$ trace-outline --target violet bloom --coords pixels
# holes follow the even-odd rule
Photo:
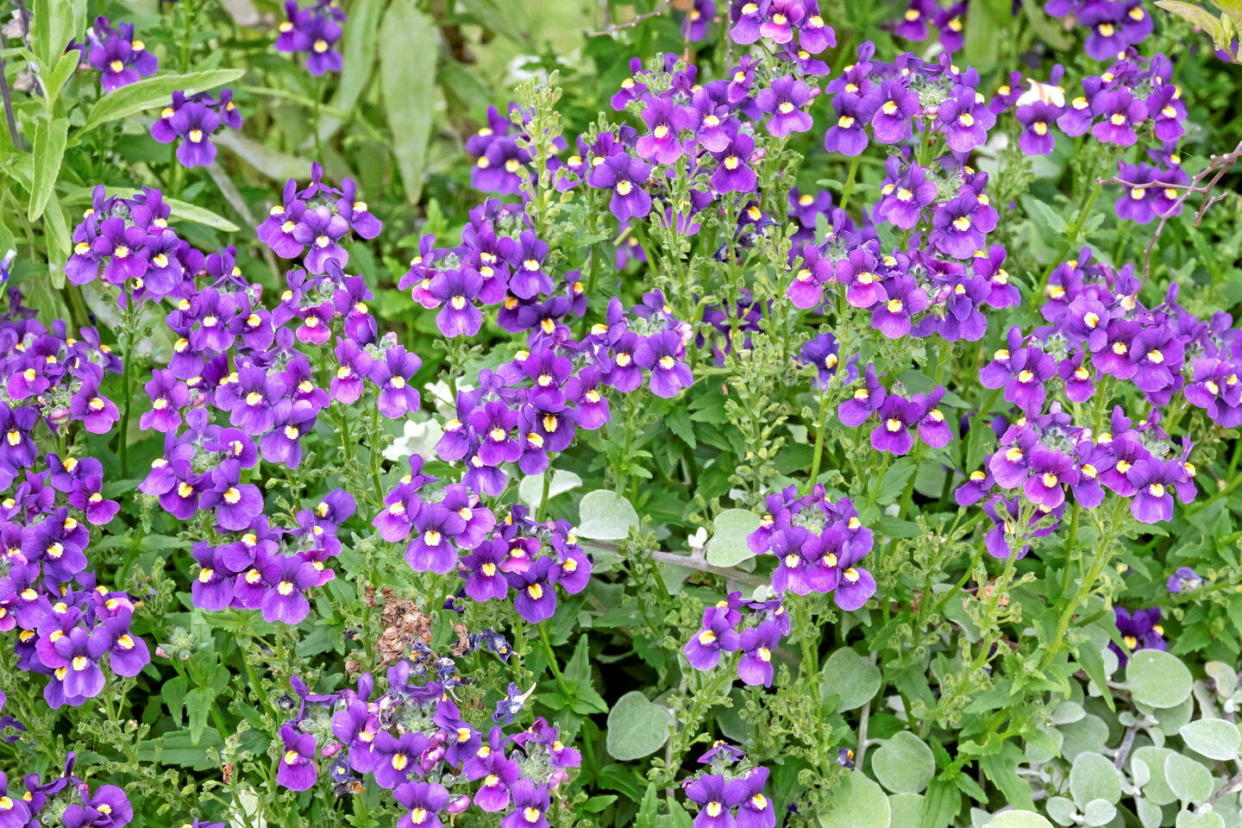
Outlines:
[[[1064,485],[1076,482],[1077,474],[1077,466],[1071,458],[1060,452],[1038,446],[1031,452],[1028,462],[1030,474],[1023,487],[1023,492],[1028,500],[1046,511],[1054,510],[1065,501]]]
[[[279,729],[284,748],[278,767],[277,783],[292,791],[304,791],[313,786],[317,776],[317,770],[314,762],[316,743],[314,736],[297,731],[291,724],[285,724]]]
[[[176,150],[176,156],[181,165],[188,168],[212,165],[216,156],[216,148],[209,139],[222,124],[219,114],[202,101],[189,100],[174,108],[166,108],[163,115],[152,126],[150,131],[153,138],[160,143],[169,143],[180,140]]]
[[[650,387],[653,393],[662,398],[672,398],[683,388],[689,387],[694,381],[689,367],[684,362],[684,344],[676,331],[667,329],[651,336],[642,338],[638,343],[634,353],[634,361],[640,366],[650,371]]]
[[[717,607],[709,607],[704,610],[701,630],[697,632],[682,649],[692,667],[698,670],[710,670],[716,667],[723,652],[733,652],[740,647],[740,636],[733,628],[728,612]]]
[[[1165,586],[1170,593],[1184,593],[1196,591],[1203,583],[1203,579],[1190,567],[1183,566],[1176,569],[1169,577]]]
[[[82,803],[70,805],[62,814],[61,820],[65,828],[119,828],[133,822],[133,809],[125,793],[121,788],[110,785],[103,785],[92,794],[82,790]],[[0,821],[5,816],[0,812]],[[86,783],[81,783],[84,790]]]
[[[1162,613],[1158,607],[1153,607],[1137,610],[1132,614],[1123,607],[1113,606],[1115,623],[1122,640],[1124,649],[1111,641],[1109,647],[1118,657],[1119,665],[1123,667],[1127,664],[1130,654],[1141,649],[1150,649],[1165,650],[1167,645],[1163,637],[1164,630],[1160,623]]]
[[[780,628],[776,621],[767,620],[743,632],[740,638],[739,647],[743,654],[738,664],[738,675],[746,685],[770,687],[773,678],[774,668],[772,664],[773,652],[779,643],[781,636]]]
[[[550,798],[546,787],[539,785],[525,778],[521,778],[510,788],[513,810],[502,819],[500,824],[501,828],[550,828],[545,815],[550,806]]]
[[[668,98],[656,98],[649,101],[642,113],[642,118],[651,133],[639,137],[635,145],[638,155],[644,159],[662,164],[673,164],[685,152],[680,138],[681,131],[694,129],[697,124],[698,114],[696,110],[678,105]]]
[[[871,432],[870,439],[872,447],[878,451],[884,451],[899,455],[907,454],[913,446],[914,439],[910,429],[916,425],[923,415],[923,407],[912,401],[891,394],[884,399],[877,412],[880,422]]]
[[[876,377],[874,365],[869,364],[865,370],[865,387],[856,389],[851,396],[838,405],[838,416],[844,426],[855,427],[862,425],[885,401],[886,391]]]
[[[739,798],[736,822],[738,828],[775,828],[776,822],[775,810],[772,800],[765,795],[764,788],[769,776],[769,768],[761,766],[753,769],[748,776],[740,780],[742,790]]]
[[[276,555],[260,567],[266,588],[260,607],[264,621],[296,625],[307,617],[311,605],[303,592],[319,583],[319,572],[314,565],[297,556],[289,555]]]
[[[171,371],[155,369],[151,374],[151,379],[144,386],[152,405],[151,410],[142,414],[139,421],[140,427],[145,430],[155,430],[164,433],[175,432],[181,423],[180,411],[189,405],[190,399],[188,386],[176,378]]]
[[[980,372],[980,382],[985,388],[994,389],[1004,388],[1004,399],[1031,416],[1041,412],[1046,396],[1045,384],[1057,373],[1056,362],[1039,348],[1022,346],[1023,338],[1018,328],[1013,327],[1008,334],[1008,347],[997,350],[992,359]]]
[[[515,608],[521,617],[529,623],[538,623],[549,618],[556,612],[556,593],[549,576],[553,561],[547,558],[541,558],[526,571],[510,573],[508,577],[510,584],[516,591]]]
[[[441,303],[441,308],[436,317],[436,324],[441,333],[447,337],[472,336],[478,333],[483,321],[483,314],[473,303],[482,288],[483,280],[477,271],[465,267],[453,270],[437,272],[430,280],[426,289],[428,293]]]
[[[940,128],[945,132],[950,149],[959,154],[967,153],[986,142],[988,130],[995,124],[995,116],[986,106],[979,103],[974,90],[969,88],[960,88],[956,93],[941,104],[938,111]]]
[[[301,246],[309,248],[303,261],[308,271],[313,274],[326,273],[329,261],[343,268],[348,262],[348,253],[337,243],[348,234],[350,228],[348,222],[338,213],[334,212],[325,204],[305,210],[292,232],[292,237]]]
[[[767,132],[776,137],[782,137],[795,132],[808,132],[813,124],[813,118],[803,109],[813,97],[811,87],[790,75],[786,75],[772,80],[771,86],[760,91],[755,98],[756,108],[770,116],[766,124]]]
[[[742,192],[751,192],[755,189],[757,178],[749,163],[755,148],[754,139],[748,133],[738,132],[722,150],[712,153],[718,163],[717,168],[711,178],[711,186],[716,193]]]
[[[901,76],[886,79],[877,92],[880,103],[871,119],[872,130],[876,141],[885,144],[895,144],[912,135],[912,122],[918,115],[920,109],[918,95],[909,89],[909,79]]]
[[[873,114],[869,100],[855,96],[840,94],[833,99],[833,107],[837,117],[833,125],[826,131],[824,144],[826,151],[839,153],[851,157],[860,155],[868,145],[868,137],[864,127]]]
[[[591,187],[612,189],[610,210],[619,222],[625,222],[633,218],[642,218],[648,215],[651,209],[651,197],[644,188],[652,170],[648,164],[624,153],[607,157],[601,164],[592,168],[588,181]]]
[[[334,48],[343,33],[342,23],[346,20],[344,10],[331,3],[318,3],[314,6],[304,9],[299,8],[297,0],[288,0],[285,4],[286,19],[278,25],[279,36],[275,44],[276,50],[287,53],[300,52],[307,54],[306,70],[317,77],[327,72],[340,72],[343,65],[342,54]]]
[[[509,584],[505,574],[501,568],[508,558],[508,543],[499,537],[484,542],[461,560],[462,575],[466,578],[465,592],[473,601],[480,602],[495,599],[503,600],[508,594]]]
[[[972,190],[966,188],[954,198],[937,206],[933,215],[933,230],[928,238],[939,250],[958,259],[971,259],[978,250],[985,248],[985,229],[990,223],[981,220],[978,197]]]
[[[1015,113],[1016,120],[1024,126],[1018,142],[1020,150],[1027,155],[1050,155],[1055,148],[1055,136],[1051,130],[1064,109],[1050,102],[1038,100],[1032,103],[1018,107]]]
[[[389,419],[396,419],[418,410],[420,405],[420,394],[408,382],[421,367],[421,359],[415,354],[406,350],[400,346],[393,346],[386,351],[382,360],[375,361],[371,366],[369,377],[379,388],[378,407],[380,412]]]
[[[1135,127],[1143,122],[1147,116],[1147,108],[1143,101],[1134,98],[1130,92],[1122,87],[1101,92],[1092,103],[1092,113],[1103,118],[1091,130],[1092,135],[1102,142],[1124,147],[1132,146],[1138,139]]]
[[[397,828],[443,828],[444,824],[439,816],[448,804],[450,797],[448,790],[438,783],[417,781],[400,784],[394,792],[394,799],[408,811],[397,821]]]
[[[799,351],[798,360],[803,364],[808,364],[816,367],[816,377],[813,384],[817,391],[826,391],[839,366],[839,346],[836,337],[830,333],[823,333],[806,342]],[[856,372],[856,368],[847,365],[847,377]]]
[[[743,801],[750,789],[742,779],[730,779],[720,774],[708,774],[684,783],[684,790],[688,799],[701,807],[694,821],[694,828],[732,828],[736,825],[732,810]]]
[[[1165,522],[1172,520],[1174,503],[1173,495],[1179,481],[1185,474],[1180,464],[1175,461],[1163,461],[1152,459],[1141,459],[1133,464],[1126,473],[1126,478],[1137,489],[1131,501],[1131,513],[1137,521],[1147,524]]]
[[[886,283],[885,288],[888,299],[878,304],[872,309],[871,324],[888,338],[893,339],[900,338],[911,331],[913,315],[926,309],[930,304],[930,299],[925,290],[917,285],[913,276],[900,275],[892,278]]]
[[[95,19],[93,27],[93,43],[87,55],[88,62],[95,69],[101,72],[101,85],[105,93],[136,82],[155,73],[158,67],[158,59],[146,49],[143,42],[134,38],[134,26],[127,24],[120,25],[119,31],[112,29],[108,18],[100,16]]]

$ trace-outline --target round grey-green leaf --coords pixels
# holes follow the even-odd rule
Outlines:
[[[1186,811],[1181,811],[1176,818],[1176,828],[1226,828],[1226,822],[1220,813],[1210,811],[1197,814]]]
[[[533,510],[537,510],[543,497],[543,482],[548,470],[538,474],[523,477],[518,489],[519,499]],[[572,490],[581,486],[583,481],[578,475],[570,471],[559,469],[551,470],[552,474],[548,489],[547,497],[549,501],[559,495]]]
[[[1152,649],[1142,649],[1131,654],[1126,670],[1126,680],[1135,701],[1156,708],[1170,708],[1181,704],[1191,693],[1193,681],[1190,671],[1178,658],[1166,652]]]
[[[747,537],[760,526],[760,517],[749,510],[739,509],[725,509],[713,521],[713,534],[706,547],[706,560],[710,565],[722,567],[731,567],[751,558],[753,554],[747,545]]]
[[[1170,790],[1184,803],[1198,803],[1207,799],[1212,793],[1214,784],[1212,773],[1208,768],[1196,761],[1177,753],[1170,753],[1165,760],[1165,774]]]
[[[838,699],[837,711],[847,711],[857,709],[873,698],[881,686],[881,672],[877,666],[847,646],[834,651],[826,661],[822,669],[821,692],[824,698],[834,694]]]
[[[1117,810],[1114,804],[1104,799],[1098,799],[1088,802],[1083,811],[1084,824],[1088,826],[1103,826],[1111,822],[1116,815]]]
[[[1115,804],[1121,797],[1121,777],[1111,761],[1099,753],[1085,752],[1077,755],[1073,761],[1069,779],[1070,790],[1074,800],[1081,809],[1093,800],[1102,799]]]
[[[636,511],[627,499],[609,490],[597,490],[588,493],[583,497],[579,506],[580,518],[576,533],[581,537],[596,540],[622,540],[627,537],[630,528],[638,525],[639,521]]]
[[[921,739],[907,731],[902,731],[885,741],[872,757],[872,770],[879,782],[894,793],[920,793],[925,789],[935,772],[935,761],[931,750]]]
[[[1207,758],[1220,761],[1231,761],[1237,758],[1242,742],[1242,734],[1234,724],[1223,719],[1201,719],[1182,726],[1179,733],[1188,747]]]
[[[1046,813],[1057,824],[1063,826],[1072,825],[1079,816],[1077,807],[1073,801],[1065,797],[1053,796],[1048,799],[1045,806]]]
[[[632,691],[620,697],[609,712],[607,720],[606,748],[610,756],[620,761],[628,761],[648,756],[661,748],[668,739],[671,717],[666,709],[650,702],[641,691]]]
[[[831,795],[828,811],[817,814],[821,828],[889,828],[892,824],[892,813],[889,801],[880,785],[863,775],[860,770],[844,774],[840,784]]]
[[[1052,824],[1044,817],[1034,812],[1022,810],[1009,810],[997,814],[986,824],[986,828],[1053,828]]]
[[[925,797],[921,795],[905,793],[906,794],[893,794],[888,797],[891,810],[891,823],[896,826],[916,826],[921,823],[925,807]]]

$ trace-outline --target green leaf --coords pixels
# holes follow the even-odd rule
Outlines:
[[[1237,726],[1223,719],[1203,719],[1188,723],[1180,728],[1179,734],[1189,748],[1210,759],[1221,761],[1232,761],[1238,757],[1239,748],[1242,747],[1242,735]]]
[[[1093,800],[1101,799],[1115,804],[1121,797],[1121,776],[1112,763],[1100,753],[1084,752],[1075,756],[1070,772],[1069,783],[1071,794],[1076,804],[1081,808]]]
[[[642,692],[636,690],[627,693],[620,697],[608,713],[607,722],[606,747],[609,755],[620,761],[629,761],[649,755],[660,749],[668,739],[672,720],[667,710],[650,702]]]
[[[901,496],[909,479],[914,475],[916,468],[914,461],[908,458],[903,458],[895,463],[886,470],[881,480],[876,502],[881,505],[893,503]]]
[[[1177,753],[1170,753],[1165,760],[1165,774],[1170,790],[1184,803],[1201,803],[1212,794],[1214,783],[1212,773],[1208,768],[1196,761]]]
[[[216,697],[216,691],[211,687],[196,687],[185,696],[184,705],[189,717],[189,732],[191,743],[196,746],[201,742],[207,723],[211,709]]]
[[[1096,799],[1087,803],[1083,810],[1084,824],[1088,826],[1102,826],[1108,824],[1115,818],[1117,810],[1114,804],[1104,799]]]
[[[322,116],[319,125],[320,141],[326,144],[342,125],[342,117],[349,115],[372,77],[376,59],[377,32],[386,0],[354,0],[349,9],[349,14],[342,37],[343,47],[343,69],[336,82],[336,89],[330,102],[334,114]]]
[[[392,4],[384,16],[383,27],[385,47],[380,54],[380,85],[388,122],[393,132],[392,150],[408,202],[417,203],[421,189],[433,117],[436,70],[439,51],[439,33],[434,21],[422,12],[412,3],[397,2]]]
[[[917,826],[923,818],[925,807],[925,797],[919,794],[904,793],[890,795],[888,799],[891,811],[891,824],[901,826]]]
[[[892,823],[892,812],[888,798],[879,784],[867,777],[860,771],[844,774],[841,783],[831,794],[829,800],[829,811],[818,814],[820,828],[888,828]]]
[[[187,202],[165,196],[163,200],[171,209],[173,221],[184,220],[226,232],[237,232],[240,228],[229,220],[211,211]],[[63,201],[67,204],[90,204],[93,188],[79,188],[65,194]],[[141,191],[137,188],[125,186],[120,187],[106,186],[106,190],[112,194],[128,198]],[[66,238],[66,251],[69,242]]]
[[[257,171],[272,180],[282,183],[291,178],[305,177],[309,169],[309,164],[301,159],[269,148],[264,144],[232,131],[226,131],[213,136],[214,143],[228,150],[251,166]]]
[[[931,749],[914,734],[902,730],[886,741],[873,755],[872,770],[879,782],[894,793],[920,793],[925,789],[935,773],[935,761]]]
[[[1066,219],[1053,207],[1031,196],[1021,198],[1022,206],[1042,236],[1049,237],[1063,235],[1067,227]]]
[[[1189,669],[1175,656],[1163,651],[1151,649],[1142,649],[1132,654],[1126,669],[1126,681],[1135,700],[1150,707],[1165,708],[1177,706],[1190,696],[1193,682]]]
[[[961,795],[953,782],[939,779],[935,779],[931,782],[926,793],[923,818],[918,828],[947,828],[954,823],[961,804]]]
[[[848,647],[843,647],[834,651],[824,663],[820,682],[821,692],[824,698],[834,694],[838,698],[837,711],[842,712],[857,709],[873,698],[880,689],[882,681],[880,669],[869,660]]]
[[[712,566],[727,567],[734,566],[754,556],[747,544],[747,537],[760,526],[760,517],[747,509],[725,509],[713,520],[713,534],[706,547],[706,559]]]
[[[986,824],[986,828],[1053,828],[1052,824],[1045,818],[1037,813],[1023,810],[1009,810],[996,815]]]
[[[1182,810],[1177,816],[1175,824],[1176,828],[1226,828],[1226,823],[1222,815],[1214,811],[1207,811],[1197,814]]]
[[[145,763],[164,765],[172,765],[199,770],[218,769],[217,762],[206,753],[208,748],[220,748],[223,743],[221,736],[214,728],[207,728],[200,743],[193,743],[188,730],[182,729],[163,734],[161,737],[143,742],[139,744],[138,755],[139,760]]]
[[[538,509],[543,495],[542,489],[545,472],[523,477],[519,487],[519,499],[533,510]],[[552,475],[547,496],[549,502],[558,495],[580,487],[583,481],[577,474],[566,470],[554,469]]]
[[[1219,21],[1217,17],[1206,9],[1200,6],[1180,0],[1157,0],[1155,5],[1186,20],[1210,34],[1216,39],[1216,34],[1219,28]]]
[[[157,75],[126,86],[102,97],[92,108],[84,125],[75,132],[75,139],[105,123],[132,115],[147,109],[168,104],[174,91],[182,91],[189,96],[235,81],[244,75],[246,71],[239,69],[218,69],[180,75]]]
[[[1168,757],[1175,753],[1170,749],[1145,745],[1135,749],[1131,761],[1131,772],[1137,781],[1143,772],[1139,770],[1140,764],[1146,769],[1147,779],[1140,784],[1144,797],[1156,806],[1164,806],[1176,801],[1177,797],[1168,783],[1165,771]]]
[[[70,40],[80,36],[85,31],[86,0],[35,0],[33,4],[32,27],[32,48],[37,59],[45,71],[50,70],[64,53]]]
[[[49,268],[49,274],[52,288],[58,290],[65,284],[65,275],[63,267],[69,255],[72,243],[69,228],[60,202],[53,191],[49,197],[44,209],[45,229],[45,239]]]
[[[639,522],[638,515],[628,500],[611,490],[596,490],[585,495],[579,505],[579,523],[576,533],[581,537],[594,540],[622,540],[626,538],[631,527],[637,526]]]
[[[27,219],[32,223],[43,215],[45,207],[58,179],[66,143],[69,119],[62,117],[49,120],[40,117],[36,122],[34,134],[34,174],[27,211]]]

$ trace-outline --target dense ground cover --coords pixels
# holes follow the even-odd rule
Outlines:
[[[1240,300],[1238,9],[1160,0],[866,4],[853,0],[604,0],[360,0],[333,2],[24,0],[3,8],[0,156],[0,440],[0,826],[613,826],[722,828],[923,826],[1242,826],[1241,545],[1242,334],[1231,316]]]

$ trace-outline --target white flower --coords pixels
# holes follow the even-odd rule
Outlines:
[[[429,420],[419,422],[408,418],[404,424],[404,434],[383,450],[382,455],[385,459],[395,462],[415,454],[421,455],[425,457],[433,455],[435,446],[443,434],[443,430],[437,421]]]

